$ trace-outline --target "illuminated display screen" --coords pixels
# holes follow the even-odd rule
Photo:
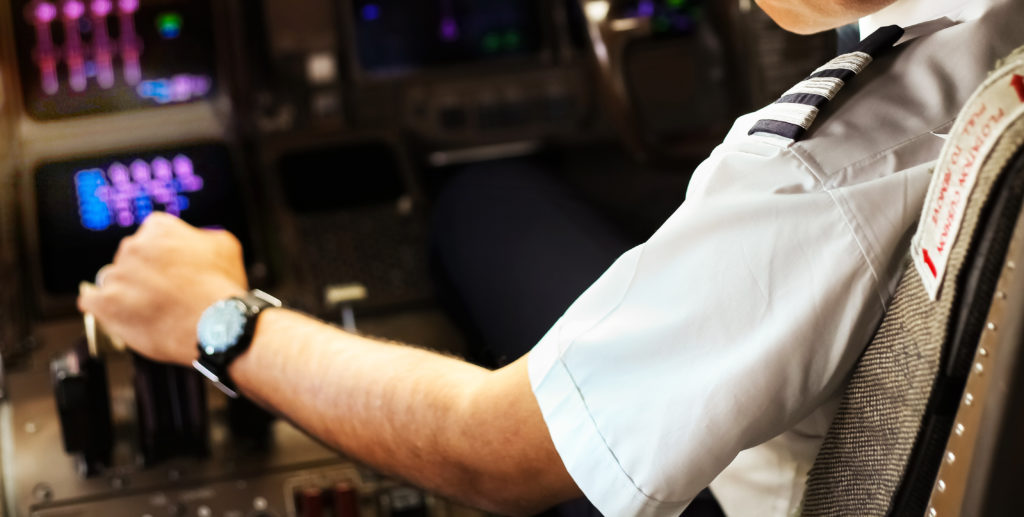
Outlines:
[[[361,65],[367,71],[385,73],[398,73],[423,67],[535,54],[541,50],[542,41],[541,0],[420,0],[412,2],[404,0],[357,0],[352,3],[356,28],[356,44]]]
[[[215,89],[214,77],[215,65],[209,3],[204,0],[33,0],[13,2],[18,54],[26,109],[32,117],[43,120],[188,102],[212,96]]]
[[[247,239],[244,215],[231,170],[229,155],[224,147],[217,145],[203,145],[184,148],[49,164],[40,167],[35,173],[41,258],[45,288],[51,294],[68,294],[76,292],[79,281],[93,279],[97,270],[111,261],[121,239],[133,233],[147,216],[156,210],[171,213],[198,227],[222,228],[231,231],[245,243]]]
[[[663,34],[687,34],[694,31],[705,15],[704,0],[630,0],[625,2],[616,3],[615,17],[631,18],[636,17],[651,19],[651,28],[656,35]]]

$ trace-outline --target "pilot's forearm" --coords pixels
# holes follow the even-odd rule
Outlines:
[[[401,476],[421,486],[486,509],[507,513],[531,512],[579,494],[554,449],[528,382],[525,359],[496,373],[431,352],[356,336],[290,311],[272,309],[261,316],[251,348],[231,365],[230,374],[244,394],[282,413],[302,427],[347,454],[385,472]]]
[[[428,488],[478,506],[509,513],[535,510],[578,493],[554,449],[528,380],[525,359],[495,373],[422,350],[358,337],[294,312],[273,308],[260,316],[252,346],[232,364],[229,373],[244,393],[283,414],[302,427],[355,458]],[[95,315],[107,330],[150,359],[184,365],[197,358],[196,327],[204,310],[216,301],[245,293],[246,284],[240,243],[227,233],[195,229],[169,215],[152,214],[135,235],[124,240],[100,287],[81,294],[79,308]]]

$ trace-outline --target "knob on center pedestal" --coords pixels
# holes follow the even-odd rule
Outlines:
[[[333,508],[335,517],[359,517],[359,505],[358,494],[355,488],[348,483],[342,482],[335,485],[333,491]]]
[[[297,495],[298,516],[302,517],[323,517],[324,513],[324,491],[318,487],[311,486],[300,489]]]

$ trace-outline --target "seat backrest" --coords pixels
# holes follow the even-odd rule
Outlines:
[[[989,353],[979,359],[984,368],[972,373],[965,388],[965,396],[972,393],[974,404],[961,406],[955,420],[954,429],[946,449],[946,457],[952,452],[957,461],[942,463],[929,506],[938,515],[1018,516],[1021,512],[1019,502],[1020,480],[1024,478],[1024,360],[1024,275],[1018,274],[1006,282],[1006,302],[995,319],[999,320],[997,329],[988,334],[988,342],[981,342],[978,347],[987,347]],[[1015,269],[1024,263],[1024,247],[1018,243],[1015,251],[1011,250],[1007,264],[1013,264]]]
[[[1024,59],[1018,50],[979,88],[958,119],[935,170],[930,200],[959,175],[946,176],[949,171],[976,171],[976,183],[964,201],[961,227],[946,255],[947,262],[937,295],[930,295],[919,271],[925,269],[908,258],[904,274],[880,327],[856,365],[835,418],[808,478],[803,507],[803,516],[832,515],[939,515],[930,504],[933,491],[950,489],[948,482],[936,483],[940,466],[957,464],[956,454],[947,454],[947,444],[962,427],[957,410],[982,404],[977,395],[963,391],[969,377],[983,374],[994,358],[994,348],[987,343],[1003,324],[1008,284],[1016,268],[1006,260],[1012,246],[1024,246],[1024,225],[1020,224],[1024,191],[1024,108]],[[991,95],[1002,95],[1003,101],[1019,92],[1020,106],[996,112]],[[962,142],[967,134],[976,139],[969,147]],[[934,276],[936,265],[928,262]]]

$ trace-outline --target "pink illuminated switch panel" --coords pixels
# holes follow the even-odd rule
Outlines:
[[[34,0],[25,7],[25,20],[34,27],[36,42],[33,56],[41,77],[42,88],[47,95],[57,95],[61,88],[58,71],[61,64],[66,68],[67,86],[72,92],[85,92],[91,77],[101,89],[112,89],[115,84],[115,57],[122,64],[125,81],[132,85],[141,81],[141,67],[139,59],[142,52],[142,40],[136,32],[134,17],[140,6],[137,0],[108,0]],[[111,17],[118,23],[119,42],[111,38],[110,24]],[[60,26],[64,41],[57,42],[53,27]]]
[[[195,53],[196,44],[184,36],[182,32],[189,16],[194,20],[202,18],[201,11],[181,11],[166,2],[147,9],[147,3],[142,0],[30,0],[23,9],[24,20],[31,28],[32,43],[30,57],[39,78],[40,89],[45,97],[80,96],[104,92],[119,102],[111,101],[108,110],[122,106],[163,104],[187,102],[207,96],[212,90],[213,78],[209,68],[201,63],[198,67],[186,57],[181,63],[168,61],[161,56],[177,55],[183,44]],[[156,76],[147,76],[145,58],[147,47],[147,37],[151,53],[154,45],[164,47],[149,65],[159,70]],[[167,66],[207,69],[199,73],[175,73],[167,71]],[[124,102],[124,96],[133,98],[134,102]],[[88,97],[80,102],[89,103]],[[179,45],[169,49],[167,45]]]
[[[204,185],[202,177],[196,174],[192,160],[184,154],[179,154],[170,158],[158,157],[150,161],[137,159],[128,163],[116,162],[105,168],[91,168],[78,171],[75,175],[75,184],[81,226],[92,231],[102,231],[114,226],[124,228],[138,225],[156,209],[179,216],[190,207],[189,194],[201,193]]]

